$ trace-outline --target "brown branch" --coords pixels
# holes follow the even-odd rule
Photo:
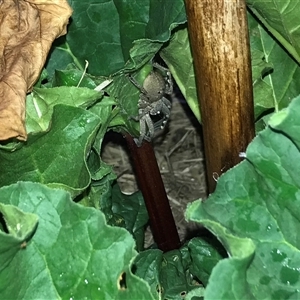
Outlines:
[[[194,61],[197,88],[202,118],[204,139],[204,145],[209,192],[213,192],[216,184],[215,179],[219,175],[240,162],[239,152],[244,152],[247,146],[254,136],[254,116],[250,52],[245,1],[239,0],[185,0],[188,21],[189,35]]]

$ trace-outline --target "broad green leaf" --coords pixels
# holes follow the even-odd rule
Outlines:
[[[99,130],[93,144],[93,147],[100,158],[102,143],[105,133],[110,129],[119,126],[121,127],[123,124],[123,120],[120,116],[119,109],[116,105],[118,104],[113,97],[106,96],[99,102],[92,106],[89,110],[91,112],[98,116],[101,120],[102,125]],[[101,178],[101,174],[95,173],[93,177],[94,180]]]
[[[126,63],[132,58],[134,66],[150,60],[164,43],[170,38],[171,30],[179,24],[186,22],[186,18],[183,0],[175,1],[146,0],[142,2],[127,0],[123,1],[111,0],[100,0],[96,2],[89,2],[77,0],[69,0],[70,4],[74,11],[71,22],[68,28],[68,35],[58,43],[51,54],[47,67],[50,73],[53,72],[53,64],[57,66],[57,61],[69,63],[71,57],[81,70],[85,65],[84,60],[89,60],[89,66],[88,73],[95,75],[102,75],[107,76],[116,72],[124,68]],[[61,62],[59,69],[63,69]],[[133,47],[136,49],[130,53]],[[145,47],[150,51],[144,51]],[[140,48],[140,52],[135,50]]]
[[[266,61],[263,51],[256,49],[254,45],[251,49],[252,76],[253,87],[254,101],[254,114],[256,120],[260,119],[261,115],[265,113],[269,109],[274,109],[273,92],[271,85],[266,82],[264,78],[274,71],[272,63]],[[254,43],[255,38],[259,35],[258,28],[258,24],[255,23],[251,15],[248,15],[250,24],[252,22],[254,29],[249,33],[254,37],[250,40]]]
[[[37,81],[34,85],[34,88],[39,88],[43,86],[44,81],[47,81],[49,76],[48,71],[44,68],[41,73],[40,76]]]
[[[129,79],[125,74],[121,74],[114,77],[113,84],[108,87],[107,91],[111,97],[115,97],[117,104],[118,102],[119,114],[118,118],[119,122],[119,131],[122,129],[128,131],[134,136],[139,136],[139,124],[136,120],[138,116],[138,103],[140,92],[132,83]],[[139,72],[136,73],[138,74],[134,74],[133,77],[138,76]]]
[[[137,246],[137,250],[140,251],[144,249],[144,241],[145,227],[149,219],[147,209],[146,209],[143,197],[140,191],[135,193],[131,195],[126,195],[122,193],[118,185],[116,183],[112,189],[112,210],[115,214],[119,215],[124,218],[125,222],[125,228],[132,234],[135,239]]]
[[[216,230],[216,232],[221,233],[222,238],[226,239],[233,252],[235,252],[232,258],[220,261],[213,270],[207,287],[204,293],[204,299],[210,300],[217,299],[248,299],[246,300],[267,299],[257,291],[258,296],[254,297],[248,286],[246,271],[253,258],[254,251],[255,247],[251,241],[246,239],[241,239],[231,236],[220,228],[221,231]],[[217,228],[213,224],[212,227]],[[276,297],[270,299],[277,299]],[[223,234],[220,232],[223,231]]]
[[[162,294],[162,289],[160,284],[159,273],[161,266],[163,258],[163,252],[158,249],[150,249],[152,250],[147,250],[139,253],[134,260],[132,270],[133,268],[133,273],[148,282],[152,294],[155,299],[161,299],[157,296]]]
[[[276,114],[272,116],[270,120],[269,121],[269,125],[276,130],[278,130],[283,133],[285,134],[294,142],[298,149],[300,149],[300,138],[299,136],[300,124],[297,119],[298,117],[297,112],[299,108],[300,95],[299,97],[298,95],[292,102],[290,106],[286,109],[282,110]]]
[[[63,36],[55,40],[50,51],[48,55],[48,58],[45,66],[49,76],[51,77],[54,76],[55,70],[65,70],[68,65],[73,64],[80,70],[81,70],[83,73],[85,65],[83,61],[81,66],[81,64],[71,51],[68,44],[66,42],[66,35]],[[72,21],[73,17],[71,17]]]
[[[300,45],[299,41],[300,35],[300,23],[299,19],[300,7],[300,0],[271,0],[265,1],[251,0],[247,0],[247,5],[255,15],[263,24],[268,30],[283,46],[294,58],[300,64]]]
[[[191,275],[188,269],[189,265],[185,261],[184,263],[184,258],[181,252],[181,249],[176,249],[163,254],[163,259],[160,268],[159,276],[160,282],[162,289],[162,299],[174,299],[181,300],[191,290],[195,288],[193,284]],[[198,287],[198,285],[195,286]]]
[[[193,60],[189,43],[188,33],[186,28],[177,30],[173,35],[172,38],[167,46],[161,50],[160,54],[168,66],[171,72],[183,95],[192,111],[200,123],[200,112],[199,103],[197,95],[195,77],[193,64]]]
[[[86,87],[90,89],[95,89],[97,85],[90,75],[89,77],[86,73],[84,76],[84,71],[79,70],[74,68],[70,69],[67,68],[66,70],[55,70],[54,79],[53,77],[52,87],[66,86],[81,87]]]
[[[0,272],[0,294],[2,299],[26,300],[41,299],[154,299],[151,295],[148,285],[131,273],[130,268],[131,261],[137,254],[134,248],[134,241],[128,232],[122,228],[107,226],[103,213],[93,208],[87,208],[73,202],[69,194],[62,190],[51,189],[41,184],[24,182],[1,188],[1,200],[3,204],[16,206],[25,212],[36,214],[39,218],[39,225],[33,237],[24,249],[19,248],[8,266]],[[1,260],[4,254],[0,253]]]
[[[21,210],[15,206],[7,204],[0,203],[0,208],[1,220],[3,216],[3,219],[7,232],[0,230],[0,274],[5,271],[20,249],[25,249],[29,241],[32,237],[36,229],[38,223],[38,219],[36,215],[31,213],[26,213]]]
[[[195,281],[193,276],[190,271],[192,260],[188,247],[185,244],[182,248],[164,253],[157,249],[146,250],[138,254],[134,261],[133,268],[135,274],[147,281],[150,286],[152,293],[155,297],[159,297],[159,299],[184,299],[187,294],[191,291],[199,288],[199,282]],[[203,293],[203,289],[194,295],[201,296]]]
[[[49,123],[51,119],[53,111],[53,107],[58,104],[62,104],[69,105],[76,107],[86,108],[90,106],[98,100],[99,100],[103,97],[103,93],[95,91],[85,87],[81,88],[61,86],[62,87],[46,88],[36,88],[27,96],[26,103],[26,127],[27,133],[46,131],[49,127]]]
[[[190,257],[190,272],[195,276],[206,286],[209,278],[212,271],[215,266],[221,259],[226,257],[224,251],[220,245],[216,244],[216,241],[212,240],[209,242],[203,239],[198,238],[194,238],[188,242],[186,249],[188,250]]]
[[[38,221],[37,216],[29,213],[25,213],[16,207],[11,205],[7,205],[0,203],[0,211],[2,215],[9,234],[16,239],[24,240],[30,236],[33,232],[36,226]]]
[[[13,152],[9,152],[4,150],[0,150],[0,167],[1,171],[0,178],[0,186],[8,185],[20,181],[32,181],[47,184],[52,186],[65,188],[74,195],[76,195],[83,191],[90,183],[90,175],[86,163],[86,158],[91,148],[91,144],[100,124],[100,119],[95,115],[81,108],[63,105],[55,105],[51,125],[51,130],[47,132],[29,136],[27,142],[19,149]]]
[[[249,30],[251,46],[252,60],[255,78],[253,78],[254,86],[254,95],[256,118],[265,111],[271,108],[274,108],[276,112],[281,109],[288,106],[291,100],[300,93],[300,68],[297,64],[279,44],[270,35],[262,26],[258,24],[256,20],[249,13]],[[266,70],[261,70],[263,71],[260,77],[258,77],[257,66],[260,66],[265,63]]]
[[[260,133],[249,146],[246,152],[246,160],[230,170],[219,178],[216,191],[204,202],[198,201],[193,203],[188,209],[186,214],[188,219],[200,222],[216,235],[230,254],[230,258],[221,261],[212,272],[205,294],[205,299],[252,299],[298,299],[300,291],[300,237],[298,229],[300,225],[300,181],[299,177],[300,163],[300,143],[299,139],[300,117],[300,97],[297,97],[286,110],[271,118],[270,124],[274,129],[269,127]],[[226,269],[232,277],[223,275]]]
[[[102,169],[108,173],[104,176],[103,176],[101,180],[93,181],[89,187],[84,194],[79,196],[77,200],[83,205],[89,207],[93,207],[101,210],[104,214],[109,225],[122,227],[126,228],[125,220],[123,216],[113,211],[113,203],[112,188],[115,183],[116,175],[112,172],[112,168],[104,163],[102,163]]]
[[[140,39],[142,40],[137,40],[133,42],[133,46],[130,51],[130,57],[133,58],[126,63],[125,68],[126,70],[138,69],[148,63],[159,51],[162,47],[164,43],[146,39]]]

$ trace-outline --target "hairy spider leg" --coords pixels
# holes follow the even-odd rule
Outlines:
[[[147,114],[141,119],[143,119],[147,126],[149,131],[149,137],[148,141],[150,141],[154,135],[155,131],[154,124],[149,114]],[[145,132],[145,138],[148,137],[147,134],[147,132]]]
[[[154,106],[150,112],[151,115],[155,115],[160,114],[164,116],[164,118],[169,118],[171,105],[170,101],[163,97],[160,101],[157,101],[155,107]]]
[[[155,130],[154,124],[149,114],[145,114],[144,116],[140,118],[140,135],[138,139],[134,139],[134,140],[139,148],[140,147],[144,139],[145,140],[149,142],[150,142],[153,136],[156,129]],[[147,134],[147,126],[149,131]]]
[[[140,92],[144,94],[145,95],[147,94],[146,90],[137,82],[135,78],[134,79],[131,75],[127,75],[127,76],[131,82],[136,88],[140,90]]]

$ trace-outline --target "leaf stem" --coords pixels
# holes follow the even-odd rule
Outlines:
[[[125,136],[131,156],[133,160],[134,167],[137,178],[138,184],[143,195],[150,219],[150,224],[155,242],[157,243],[159,249],[165,252],[171,250],[178,249],[180,245],[180,241],[174,219],[171,210],[164,186],[151,143],[144,141],[141,147],[137,147],[132,137],[128,133]]]

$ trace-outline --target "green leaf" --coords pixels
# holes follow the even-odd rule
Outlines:
[[[30,213],[26,213],[16,207],[12,205],[0,203],[0,218],[5,222],[5,226],[8,231],[7,233],[0,230],[0,274],[5,271],[20,249],[25,249],[29,241],[32,237],[36,229],[38,222],[38,217],[34,214]]]
[[[94,299],[153,299],[149,290],[149,286],[131,273],[130,268],[131,261],[137,254],[134,248],[134,241],[128,232],[121,228],[108,226],[102,213],[92,208],[87,208],[72,202],[69,194],[62,190],[54,190],[40,184],[25,182],[1,188],[1,203],[15,205],[25,212],[37,214],[39,218],[39,225],[33,237],[27,247],[18,251],[5,269],[0,272],[0,294],[2,299]],[[0,259],[3,260],[3,253],[0,253]]]
[[[159,297],[159,299],[183,299],[191,292],[196,297],[203,297],[203,286],[199,290],[200,285],[199,281],[195,280],[195,273],[190,272],[194,264],[198,262],[198,258],[204,253],[199,253],[193,252],[189,246],[185,245],[179,249],[170,251],[165,253],[157,249],[152,249],[140,252],[134,261],[133,268],[135,274],[147,281],[150,286],[153,297]],[[200,246],[195,239],[193,243],[198,246],[198,250],[205,251],[205,247]],[[207,250],[206,253],[203,257],[202,261],[211,260],[208,256]],[[211,253],[216,252],[216,250],[212,250]],[[201,268],[201,264],[197,267]]]
[[[88,73],[95,75],[102,75],[107,76],[116,72],[124,68],[127,61],[133,60],[133,65],[141,65],[141,62],[146,62],[150,60],[164,43],[170,38],[171,30],[179,24],[186,22],[186,18],[183,0],[168,2],[163,2],[159,0],[146,0],[141,3],[137,1],[127,1],[101,0],[93,3],[89,3],[78,0],[71,0],[70,3],[74,11],[71,22],[68,28],[68,35],[58,43],[51,54],[48,64],[49,73],[53,72],[53,64],[57,66],[57,60],[63,61],[68,64],[72,58],[77,66],[82,70],[85,64],[84,60],[88,59],[89,63]],[[145,44],[150,51],[144,51]],[[141,42],[137,42],[133,45],[136,40],[141,40]],[[136,51],[137,48],[145,52]],[[133,47],[136,49],[130,53]],[[153,41],[154,47],[150,46]],[[63,69],[61,64],[59,69]]]
[[[266,299],[257,292],[257,297],[254,297],[248,286],[246,271],[253,258],[254,248],[255,248],[252,242],[245,239],[241,239],[228,235],[224,231],[223,237],[225,237],[234,245],[235,251],[239,248],[241,249],[240,253],[230,259],[226,259],[219,262],[213,270],[207,287],[204,293],[204,299],[210,300],[217,299]],[[275,297],[270,299],[276,299]]]
[[[101,120],[102,127],[100,127],[94,142],[93,147],[97,154],[100,156],[102,143],[105,133],[110,129],[120,125],[120,127],[124,124],[123,119],[120,115],[119,111],[120,109],[116,105],[117,103],[113,97],[105,96],[101,101],[92,106],[89,110],[91,112],[98,116]],[[95,174],[95,179],[96,181],[100,174]]]
[[[97,85],[93,79],[88,74],[84,74],[84,72],[80,70],[76,69],[72,68],[74,69],[59,70],[55,70],[54,79],[53,77],[52,87],[66,86],[81,87],[86,87],[90,89],[95,89]]]
[[[79,199],[80,203],[86,206],[90,207],[94,207],[101,210],[105,215],[108,224],[113,226],[117,226],[126,228],[126,224],[124,218],[120,214],[113,212],[113,203],[112,188],[115,184],[116,176],[112,171],[112,167],[102,162],[102,169],[108,173],[100,179],[101,180],[93,181],[92,182],[88,190],[86,190],[84,195],[80,195]]]
[[[141,192],[137,192],[131,195],[126,195],[122,193],[119,186],[115,184],[112,190],[112,210],[115,214],[119,215],[124,218],[125,222],[125,228],[132,234],[136,241],[137,246],[137,250],[140,251],[144,249],[144,241],[145,227],[149,219],[147,210],[145,206],[144,200]]]
[[[198,201],[189,206],[186,214],[188,219],[200,222],[216,235],[230,254],[230,258],[223,260],[214,268],[205,293],[205,299],[298,299],[300,291],[300,272],[299,268],[300,258],[300,237],[298,229],[300,225],[300,183],[299,179],[300,159],[300,141],[299,137],[300,121],[300,97],[297,97],[286,110],[271,118],[270,124],[274,129],[270,127],[259,133],[249,146],[246,152],[246,160],[227,172],[219,178],[216,191],[204,202]]]
[[[45,66],[49,76],[52,77],[54,76],[55,70],[65,70],[68,65],[73,64],[80,70],[81,70],[83,73],[85,64],[82,61],[82,66],[81,64],[73,54],[71,50],[66,42],[66,35],[63,36],[55,40],[49,53],[46,64]]]
[[[124,130],[128,131],[132,135],[138,137],[139,135],[139,122],[135,121],[138,115],[138,103],[140,92],[137,87],[134,86],[127,76],[121,74],[114,77],[113,84],[106,89],[110,96],[115,98],[119,108],[119,113],[118,120],[119,130]],[[140,70],[132,76],[134,77],[139,76],[139,73],[144,71]]]
[[[86,163],[86,158],[91,148],[91,144],[100,125],[100,119],[93,114],[81,108],[63,105],[57,105],[54,108],[50,131],[48,132],[29,136],[27,142],[19,149],[13,152],[8,152],[4,150],[0,150],[0,169],[2,170],[0,176],[0,186],[8,185],[20,181],[32,181],[47,184],[56,187],[65,188],[74,195],[81,193],[90,183],[90,175]]]
[[[194,238],[187,243],[187,249],[191,258],[190,266],[189,267],[192,274],[197,277],[204,286],[206,286],[209,278],[213,269],[216,265],[221,259],[227,256],[222,252],[224,251],[213,239],[209,242],[203,239],[199,238]]]
[[[300,95],[294,99],[293,100],[290,106],[286,109],[282,110],[276,114],[271,117],[269,121],[269,125],[276,130],[278,130],[283,133],[287,135],[296,145],[300,150],[300,142],[299,133],[300,125],[297,119],[298,115],[297,111],[299,106]]]
[[[199,103],[197,95],[195,77],[193,65],[193,60],[189,43],[188,33],[186,28],[175,31],[169,43],[160,53],[161,57],[163,58],[171,72],[183,95],[194,114],[200,123],[200,112]]]
[[[188,269],[188,265],[184,262],[184,258],[181,252],[181,249],[176,249],[163,254],[163,259],[160,268],[160,275],[159,273],[160,284],[162,288],[162,299],[177,299],[179,300],[185,297],[186,294],[195,287],[192,283],[192,278]]]
[[[300,64],[300,45],[299,41],[300,35],[299,20],[300,6],[299,0],[292,0],[294,1],[286,0],[287,1],[277,0],[262,1],[252,0],[247,0],[247,5],[255,15],[263,24],[268,30],[283,46],[294,58]]]
[[[254,70],[253,74],[254,90],[255,112],[257,117],[265,111],[271,108],[274,108],[276,112],[281,109],[287,107],[291,100],[300,93],[300,69],[298,65],[280,45],[270,35],[249,13],[248,15],[249,19],[249,30],[251,46],[252,62],[252,71]],[[262,69],[261,76],[259,76],[257,68]]]
[[[33,232],[36,226],[38,221],[37,216],[33,215],[34,214],[25,213],[17,208],[17,207],[11,205],[7,205],[0,203],[0,210],[5,222],[7,228],[10,235],[12,236],[16,239],[22,240],[22,241],[29,237]]]
[[[26,129],[28,134],[38,132],[45,131],[49,128],[49,123],[51,119],[53,111],[53,107],[58,104],[63,104],[72,106],[77,107],[86,108],[90,106],[98,100],[103,97],[103,93],[92,90],[88,88],[66,87],[62,87],[48,88],[36,88],[27,96],[26,103]]]
[[[133,270],[134,274],[148,282],[149,286],[150,286],[151,292],[154,298],[157,299],[157,296],[162,293],[159,276],[159,272],[161,267],[163,256],[163,252],[158,249],[150,249],[152,250],[147,250],[139,253],[134,260],[133,265]]]

